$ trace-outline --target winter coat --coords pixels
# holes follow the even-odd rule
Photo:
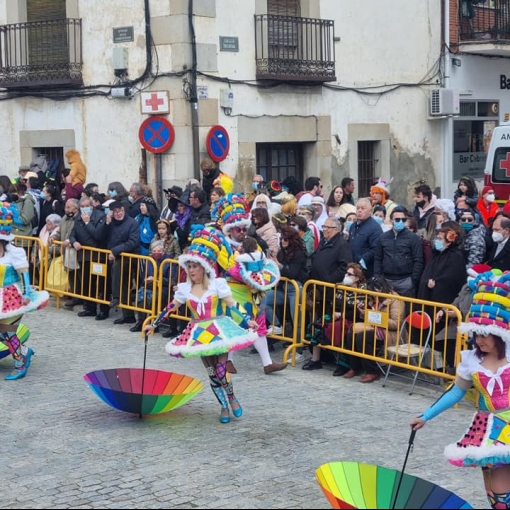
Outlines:
[[[499,269],[504,272],[505,271],[510,270],[510,238],[508,238],[503,247],[501,251],[496,255],[498,243],[493,243],[492,247],[487,252],[487,258],[486,262],[491,268],[495,269]]]
[[[256,229],[257,235],[265,241],[270,252],[275,256],[276,256],[279,250],[278,234],[276,228],[272,222],[270,221],[264,225],[263,225]]]
[[[486,257],[486,245],[485,241],[486,229],[483,224],[476,226],[465,235],[462,246],[464,251],[466,265],[466,269],[470,269],[473,265],[482,263]]]
[[[363,260],[366,266],[366,276],[371,277],[374,273],[374,259],[375,247],[379,238],[383,233],[380,225],[371,217],[362,222],[356,222],[351,225],[349,233],[349,245],[352,252],[353,261],[358,263]]]
[[[70,166],[71,185],[74,186],[77,184],[81,184],[84,185],[86,181],[87,173],[86,167],[82,160],[79,152],[73,149],[66,151],[65,155]]]
[[[392,229],[382,234],[377,241],[374,253],[374,275],[381,275],[390,280],[397,280],[410,277],[415,287],[417,287],[424,267],[423,256],[423,250],[420,237],[415,234],[406,228],[397,233]]]
[[[425,229],[428,216],[429,216],[434,212],[437,199],[437,196],[433,194],[430,203],[423,209],[416,205],[413,211],[413,214],[416,220],[418,225],[418,229]]]
[[[280,253],[282,267],[280,268],[280,272],[281,276],[289,279],[298,281],[299,283],[303,283],[307,280],[308,274],[306,268],[306,257],[304,253],[300,251],[296,252],[292,258],[288,258],[286,255],[285,250],[282,249]]]
[[[205,203],[200,206],[196,208],[192,208],[191,212],[190,221],[190,225],[200,224],[204,225],[210,222],[211,220],[210,210],[210,206],[206,203]]]
[[[352,255],[348,244],[339,232],[338,234],[328,241],[324,237],[321,241],[318,248],[314,253],[312,257],[312,261],[310,273],[310,278],[319,281],[331,283],[342,283],[347,269],[347,264],[352,261]]]
[[[499,210],[499,205],[495,202],[490,203],[487,207],[483,199],[484,198],[480,198],[477,203],[477,209],[481,216],[483,220],[484,225],[489,228],[489,223],[491,219],[495,217],[495,216]]]
[[[17,236],[31,236],[33,228],[32,224],[32,220],[36,215],[34,202],[32,198],[28,193],[23,196],[18,198],[15,204],[18,210],[19,216],[20,224],[13,223],[13,234]]]
[[[106,248],[106,216],[101,210],[93,209],[89,223],[85,224],[80,213],[76,216],[72,230],[68,239],[73,246],[76,241],[84,247],[101,248]],[[88,250],[78,250],[78,261],[87,261],[91,260],[91,252]],[[98,260],[97,254],[93,254],[93,261]],[[99,257],[103,260],[104,256]]]
[[[112,254],[117,258],[123,253],[140,254],[139,239],[139,225],[137,221],[126,214],[125,215],[122,221],[113,220],[107,227],[107,249],[111,250]]]

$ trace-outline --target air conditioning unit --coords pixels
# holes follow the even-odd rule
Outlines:
[[[459,115],[460,109],[459,91],[455,89],[449,89],[442,88],[438,89],[432,89],[430,97],[430,115],[434,116]]]

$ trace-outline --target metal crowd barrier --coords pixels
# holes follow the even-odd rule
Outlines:
[[[277,289],[284,293],[283,306],[272,304],[273,326],[277,323],[282,325],[283,333],[270,335],[273,339],[286,343],[283,360],[291,356],[294,367],[296,349],[316,343],[320,348],[339,353],[349,354],[376,361],[383,371],[390,365],[402,371],[418,372],[425,377],[453,381],[456,376],[446,370],[448,340],[440,342],[435,339],[440,329],[435,317],[439,311],[451,311],[452,318],[446,314],[445,330],[462,319],[460,311],[453,306],[394,295],[387,295],[356,288],[310,280],[301,288],[296,281],[282,278]],[[151,257],[124,253],[115,264],[108,260],[109,250],[83,247],[78,252],[61,242],[45,247],[38,238],[16,236],[15,244],[25,249],[30,262],[31,281],[39,288],[44,288],[57,297],[57,308],[62,297],[73,297],[96,303],[109,304],[111,299],[111,279],[115,279],[120,291],[118,307],[134,310],[147,322],[155,317],[173,298],[175,285],[185,280],[186,275],[175,260],[164,260],[159,267]],[[363,322],[356,317],[349,328],[334,323],[334,312],[345,316],[347,300],[342,298],[347,292],[351,299],[364,304],[366,310],[370,309],[373,298],[396,300],[402,310],[395,324],[389,325],[387,312],[373,310],[365,314]],[[402,339],[407,317],[415,312],[429,314],[431,323],[429,331],[419,331]],[[68,284],[66,289],[47,280],[52,265],[61,256]],[[455,338],[455,366],[459,363],[460,351],[466,348],[467,337],[457,332]],[[382,340],[376,342],[372,350],[367,349],[367,337],[373,329],[379,328]],[[186,321],[190,318],[187,308],[183,306],[168,317]],[[153,284],[143,279],[147,265],[152,265]],[[362,345],[356,350],[354,339],[356,332],[363,333]],[[289,305],[291,291],[297,296],[292,310]],[[397,349],[388,339],[396,336],[399,344]],[[329,322],[331,326],[329,338],[323,333]],[[319,332],[320,342],[316,337]]]

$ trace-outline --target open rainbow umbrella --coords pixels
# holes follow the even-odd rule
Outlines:
[[[24,324],[20,323],[17,328],[16,334],[18,338],[22,344],[28,339],[30,335],[30,331]],[[10,354],[7,347],[4,343],[0,342],[0,360],[6,357]]]
[[[320,466],[316,471],[317,480],[326,497],[334,509],[373,509],[407,508],[420,509],[424,508],[435,509],[464,509],[473,508],[470,504],[453,493],[433,483],[412,475],[404,474],[400,471],[379,466],[354,462],[332,462]]]
[[[93,371],[85,375],[84,379],[93,392],[106,403],[112,407],[119,410],[140,415],[147,414],[156,414],[168,412],[186,403],[203,389],[203,383],[193,377],[181,374],[159,370],[148,369],[142,368],[117,368]]]

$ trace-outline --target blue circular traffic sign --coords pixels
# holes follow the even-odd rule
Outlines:
[[[206,141],[206,145],[207,151],[212,160],[218,163],[226,159],[229,151],[230,145],[229,137],[228,133],[224,127],[220,125],[215,125],[209,130]]]
[[[175,139],[175,132],[171,123],[163,117],[157,116],[152,116],[143,121],[139,129],[139,139],[143,147],[147,150],[153,153],[159,153],[167,151],[172,145]]]

